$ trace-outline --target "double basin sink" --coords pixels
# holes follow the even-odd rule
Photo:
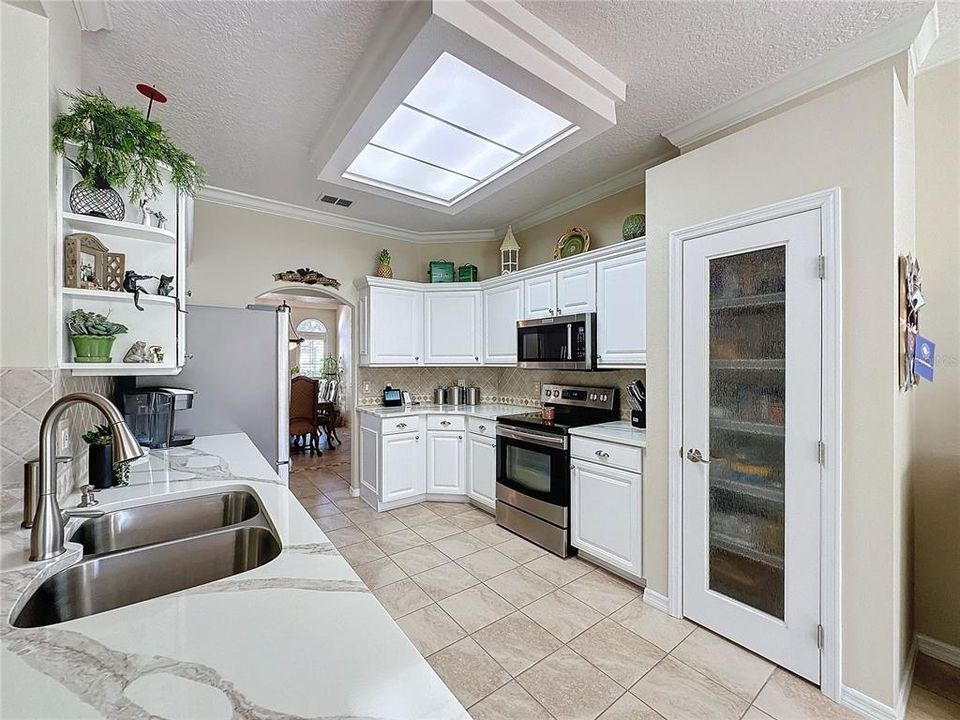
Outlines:
[[[257,568],[276,558],[281,552],[280,541],[270,527],[255,495],[245,491],[227,491],[184,499],[167,501],[106,512],[101,516],[85,520],[68,539],[83,546],[84,559],[50,577],[35,590],[12,620],[14,626],[24,628],[45,626],[91,615],[191,588]]]

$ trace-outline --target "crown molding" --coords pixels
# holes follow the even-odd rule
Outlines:
[[[101,30],[112,31],[112,20],[107,0],[73,0],[73,4],[76,11],[81,30],[94,32]]]
[[[520,232],[633,187],[644,184],[646,171],[651,168],[677,156],[677,151],[672,150],[621,173],[575,193],[551,204],[542,209],[520,217],[510,223],[515,232]],[[506,226],[497,229],[499,237],[506,231]]]
[[[664,132],[663,136],[675,146],[681,149],[824,86],[876,63],[904,52],[910,51],[922,30],[928,35],[930,27],[927,20],[932,13],[934,26],[936,22],[936,4],[930,9],[910,16],[882,30],[829,51],[816,60],[734,100],[719,106],[693,119]],[[924,44],[929,43],[929,37],[925,37]]]
[[[315,223],[321,225],[414,243],[425,244],[488,241],[498,239],[494,229],[451,231],[421,232],[360,219],[342,216],[336,214],[213,186],[203,186],[197,199],[213,203],[250,210],[292,219]]]

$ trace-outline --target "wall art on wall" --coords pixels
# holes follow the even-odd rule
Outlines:
[[[922,294],[919,262],[909,254],[899,258],[899,354],[900,358],[899,369],[900,390],[908,391],[919,382],[915,367],[915,359],[917,340],[919,333],[919,311],[926,303]]]

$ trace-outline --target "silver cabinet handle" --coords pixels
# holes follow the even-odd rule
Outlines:
[[[398,423],[396,426],[396,428],[401,429],[406,428],[408,424],[404,423]]]
[[[419,356],[415,356],[415,361],[419,361]]]
[[[695,463],[710,464],[710,461],[705,459],[699,449],[696,448],[688,450],[686,457],[690,461]]]
[[[463,438],[463,437],[461,434],[459,437],[458,435],[458,440],[462,440]]]
[[[601,450],[597,450],[595,453],[597,457],[604,458],[609,458],[609,453],[605,452]]]
[[[441,421],[440,425],[445,427],[450,425],[451,423],[448,421]]]
[[[557,315],[561,315],[561,308],[559,307],[556,308],[556,313]]]
[[[420,437],[419,435],[416,435],[415,438],[416,441],[419,441]]]
[[[475,356],[475,361],[479,361],[479,357],[477,356]]]
[[[555,313],[553,308],[548,308],[548,311],[550,315],[554,315]]]
[[[479,425],[478,428],[481,432],[484,432],[486,430],[486,426],[484,425]]]

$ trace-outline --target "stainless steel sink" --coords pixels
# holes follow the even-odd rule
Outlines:
[[[12,621],[14,626],[24,628],[45,626],[91,615],[198,586],[260,567],[277,557],[282,549],[278,538],[266,527],[245,526],[218,530],[201,535],[90,557],[52,576],[39,586]]]
[[[144,505],[108,512],[101,516],[84,521],[68,540],[83,545],[84,555],[92,555],[128,549],[187,537],[246,522],[258,516],[261,511],[255,495],[245,491],[230,491]]]

